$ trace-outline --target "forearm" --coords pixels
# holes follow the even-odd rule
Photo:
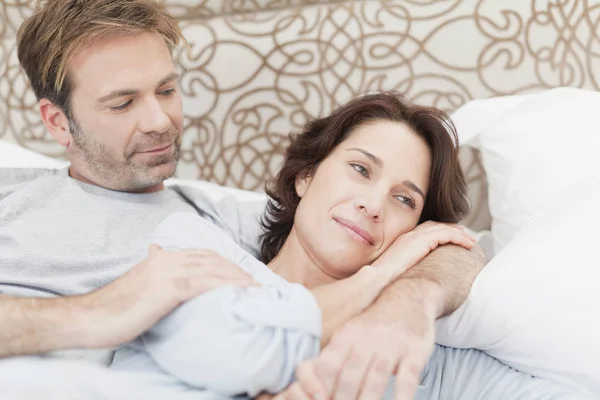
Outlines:
[[[406,297],[408,291],[414,295],[412,299],[421,303],[428,313],[437,319],[453,312],[464,302],[476,277],[483,268],[485,263],[485,255],[480,246],[476,245],[471,251],[462,247],[453,245],[446,245],[436,249],[420,262],[401,275],[395,282],[388,286],[374,302],[373,307],[381,309],[387,309],[393,312],[395,303]]]
[[[37,354],[58,350],[81,347],[81,340],[83,336],[80,327],[77,310],[78,298],[71,298],[67,297],[47,299],[43,298],[18,298],[0,295],[0,357]]]
[[[322,329],[321,346],[326,346],[334,331],[348,320],[363,311],[373,303],[390,281],[391,274],[383,268],[379,268],[367,266],[351,277],[312,289],[312,292],[316,299],[322,313]]]

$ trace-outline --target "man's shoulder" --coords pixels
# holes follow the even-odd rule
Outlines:
[[[45,176],[54,176],[58,174],[63,170],[59,169],[30,168],[0,168],[0,187],[17,185],[33,181]]]
[[[23,187],[39,179],[59,175],[62,170],[60,169],[26,168],[0,168],[0,200]]]

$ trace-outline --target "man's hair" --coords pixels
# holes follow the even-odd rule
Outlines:
[[[295,188],[296,178],[312,175],[322,161],[360,126],[377,121],[389,121],[405,123],[420,137],[426,142],[431,152],[432,160],[429,189],[419,223],[430,220],[439,222],[456,223],[468,212],[467,186],[458,155],[458,137],[454,126],[449,116],[437,108],[421,106],[406,101],[404,97],[394,92],[386,92],[360,97],[338,108],[328,117],[313,120],[308,122],[301,133],[291,136],[291,143],[287,150],[282,168],[266,189],[269,199],[266,212],[261,221],[265,232],[261,237],[261,255],[264,262],[268,263],[277,255],[292,229],[296,210],[300,200]]]
[[[151,0],[38,0],[32,15],[20,26],[17,36],[18,58],[29,79],[37,99],[47,98],[64,111],[70,119],[70,96],[74,89],[69,67],[74,58],[94,42],[117,37],[147,33],[157,33],[163,38],[171,53],[183,39],[177,20],[169,14],[162,2]]]

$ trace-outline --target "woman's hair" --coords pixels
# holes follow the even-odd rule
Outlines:
[[[359,127],[367,123],[377,121],[392,121],[406,124],[420,137],[426,142],[431,152],[432,164],[429,187],[419,223],[430,220],[439,222],[458,223],[469,209],[466,181],[458,158],[458,137],[454,126],[449,116],[444,112],[436,108],[417,105],[409,102],[402,96],[392,91],[359,97],[336,109],[330,116],[309,121],[301,133],[289,135],[291,142],[286,152],[282,168],[273,180],[267,185],[266,190],[269,199],[266,212],[261,222],[265,232],[261,237],[261,254],[264,262],[268,263],[277,255],[292,229],[296,210],[300,200],[295,188],[296,178],[312,175],[318,166],[333,150]]]
[[[17,34],[17,52],[19,60],[28,77],[37,99],[47,98],[60,108],[70,117],[70,96],[74,88],[69,66],[75,57],[95,42],[111,38],[148,33],[158,33],[172,52],[183,39],[177,20],[169,14],[163,2],[154,0],[38,0],[32,14],[20,27]]]

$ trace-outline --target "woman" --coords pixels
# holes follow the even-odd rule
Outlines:
[[[283,167],[268,191],[270,199],[265,220],[262,253],[266,265],[253,258],[209,222],[195,215],[176,214],[166,219],[156,230],[155,243],[168,250],[187,250],[186,257],[203,257],[209,262],[218,264],[224,258],[250,273],[257,282],[257,287],[217,289],[184,304],[127,347],[117,351],[113,368],[144,373],[149,384],[181,395],[232,396],[255,396],[263,392],[278,393],[292,383],[295,369],[301,362],[315,357],[337,327],[370,305],[383,288],[440,244],[453,243],[470,249],[475,242],[464,230],[454,225],[467,212],[466,185],[458,160],[457,138],[449,118],[439,110],[412,105],[390,92],[358,98],[341,107],[328,117],[310,122],[302,133],[292,138]],[[458,372],[450,378],[441,375],[452,357],[443,349],[436,349],[417,398],[471,398],[476,391]],[[518,383],[515,390],[522,390],[522,384],[512,375],[517,374],[481,353],[465,352],[463,359],[485,371],[504,368],[505,373],[494,381],[499,384]],[[345,304],[344,312],[328,315],[333,303]],[[544,386],[536,382],[535,390]]]

